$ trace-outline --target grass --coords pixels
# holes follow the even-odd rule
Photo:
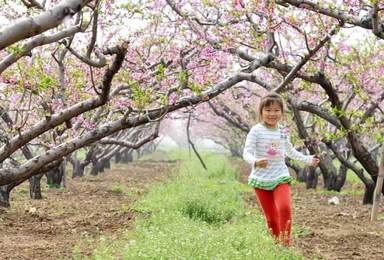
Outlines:
[[[304,227],[300,227],[295,225],[294,229],[295,227],[294,237],[303,237],[308,236],[314,233],[309,229]]]
[[[19,188],[18,191],[20,194],[28,194],[29,192],[30,191],[26,188],[22,187],[23,188]]]
[[[381,221],[384,220],[384,213],[379,213],[377,217],[377,220]]]
[[[247,208],[243,204],[242,194],[245,186],[237,181],[237,173],[229,166],[224,157],[211,154],[204,154],[203,158],[208,167],[209,171],[204,171],[198,161],[187,153],[178,151],[171,154],[169,159],[175,159],[182,160],[178,175],[168,182],[155,186],[139,201],[133,206],[134,210],[145,213],[147,217],[136,220],[134,232],[128,232],[118,241],[107,243],[103,242],[96,250],[91,259],[232,259],[303,259],[297,252],[276,245],[267,232],[262,216],[253,209]],[[77,252],[75,259],[83,259]]]
[[[123,193],[124,191],[124,189],[122,185],[118,183],[116,184],[115,184],[110,188],[110,192],[111,191],[115,193]]]

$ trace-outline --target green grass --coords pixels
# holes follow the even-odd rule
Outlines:
[[[204,154],[204,160],[208,167],[209,171],[204,171],[192,153],[190,158],[187,153],[179,151],[171,154],[170,159],[184,160],[177,176],[162,185],[156,185],[139,201],[134,206],[134,210],[141,212],[147,217],[136,220],[134,232],[127,232],[119,241],[111,242],[108,246],[104,243],[97,248],[91,259],[233,259],[303,259],[298,253],[280,246],[276,246],[266,229],[262,216],[253,209],[245,208],[242,197],[244,186],[237,181],[237,173],[229,166],[224,157],[218,155]],[[76,253],[76,259],[83,259]]]
[[[117,193],[123,193],[124,191],[124,189],[122,185],[118,183],[114,184],[110,189],[110,191]]]
[[[295,229],[294,236],[295,238],[300,237],[305,237],[310,235],[314,233],[309,229],[305,227],[300,227],[295,225],[294,228]]]
[[[18,191],[20,194],[28,194],[29,192],[30,191],[26,188],[22,187],[23,188],[19,188]]]
[[[381,221],[384,220],[384,213],[379,213],[377,217],[377,220]]]
[[[347,173],[346,181],[350,183],[362,183],[362,181],[360,179],[356,174],[356,173],[351,170],[348,170]]]

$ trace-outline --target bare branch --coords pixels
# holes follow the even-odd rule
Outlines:
[[[92,67],[95,67],[100,68],[105,66],[106,64],[106,59],[105,57],[100,51],[96,50],[95,52],[96,56],[100,59],[97,61],[95,61],[91,60],[88,56],[83,56],[69,46],[66,46],[67,49],[76,57],[83,62]]]
[[[48,44],[56,42],[64,38],[72,36],[77,33],[81,31],[81,26],[75,26],[66,30],[50,35],[44,36],[46,35],[39,35],[29,41],[21,47],[20,51],[11,54],[5,57],[0,63],[0,74],[9,67],[16,62],[21,58],[25,56],[32,56],[31,52],[34,48]]]
[[[276,3],[285,6],[288,4],[294,6],[298,8],[304,9],[319,13],[327,16],[332,17],[346,24],[350,24],[371,30],[378,38],[384,39],[384,35],[379,25],[378,12],[380,11],[377,5],[378,1],[372,1],[375,3],[373,8],[367,16],[361,18],[350,14],[332,6],[326,7],[326,5],[318,1],[300,0],[277,0]]]
[[[44,0],[42,4],[41,5],[38,1],[34,0],[21,0],[23,3],[27,8],[31,8],[36,7],[36,8],[44,10],[45,1]]]
[[[86,57],[90,58],[92,52],[95,46],[96,41],[97,37],[97,29],[98,29],[97,25],[99,21],[98,22],[99,10],[99,5],[100,1],[98,1],[93,14],[92,34],[91,40],[88,46],[86,54]]]
[[[192,113],[190,110],[189,115],[186,128],[187,135],[187,139],[189,144],[192,148],[194,152],[198,158],[204,169],[207,170],[207,167],[202,158],[198,152],[194,144],[191,139],[190,134],[190,126]]]
[[[115,138],[105,138],[101,139],[98,143],[103,144],[112,144],[125,147],[127,148],[136,149],[140,148],[140,147],[149,142],[157,138],[159,130],[160,123],[159,121],[156,125],[154,132],[154,133],[145,137],[134,143],[126,141],[114,139]]]
[[[239,116],[235,114],[236,113],[232,111],[230,112],[236,115],[233,117],[223,111],[219,111],[211,102],[208,102],[209,106],[211,107],[215,114],[221,117],[222,117],[233,126],[241,130],[246,133],[248,133],[250,129],[250,127],[243,122],[242,123]],[[228,106],[227,108],[229,109]]]
[[[56,27],[62,23],[65,17],[72,16],[81,10],[85,4],[93,0],[64,0],[59,4],[51,9],[37,16],[28,18],[26,19],[22,19],[14,24],[7,27],[3,29],[0,33],[0,51],[14,43],[19,41],[42,33],[48,30]]]

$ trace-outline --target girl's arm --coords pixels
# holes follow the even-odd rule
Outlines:
[[[299,152],[294,148],[292,144],[289,140],[289,137],[287,137],[286,142],[286,150],[285,148],[286,155],[292,159],[298,160],[304,163],[309,164],[313,164],[314,162],[314,156],[312,155],[307,156]]]
[[[256,149],[256,139],[257,139],[256,135],[256,131],[254,127],[252,127],[246,138],[243,154],[243,159],[247,162],[253,166],[254,166],[256,159],[255,153]]]

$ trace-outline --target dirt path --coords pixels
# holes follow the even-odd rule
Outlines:
[[[16,189],[12,194],[11,208],[0,212],[0,259],[35,259],[71,259],[75,245],[79,245],[81,251],[90,255],[93,250],[92,241],[99,241],[100,236],[105,235],[113,238],[118,236],[125,229],[129,229],[132,222],[137,214],[129,209],[133,202],[147,190],[148,185],[165,178],[177,165],[173,162],[137,162],[126,165],[116,165],[113,170],[103,173],[96,177],[88,176],[67,181],[67,189],[43,189],[45,199],[38,201],[29,199],[28,185],[24,184]]]
[[[340,203],[339,205],[329,205],[328,200],[334,195],[324,195],[319,192],[305,189],[304,185],[298,185],[294,187],[296,195],[294,199],[296,213],[295,218],[300,227],[304,229],[303,233],[297,240],[296,246],[302,250],[308,258],[312,259],[316,256],[321,256],[325,259],[366,259],[375,260],[384,259],[384,213],[383,209],[384,205],[380,205],[379,220],[375,222],[370,222],[370,217],[371,205],[362,205],[362,195],[350,195],[338,196]]]
[[[318,191],[312,190],[307,190],[303,184],[295,184],[293,188],[294,220],[297,237],[294,238],[294,247],[303,252],[304,256],[308,259],[325,259],[329,260],[340,259],[380,260],[384,259],[384,203],[382,202],[380,208],[378,221],[374,222],[369,222],[371,205],[362,205],[362,195],[337,195],[340,200],[340,205],[329,205],[327,201],[335,195],[324,195],[319,185]],[[240,165],[241,179],[244,183],[250,171],[247,165]],[[253,194],[250,194],[248,200],[253,206],[257,207]],[[363,189],[357,185],[353,186],[349,185],[346,189],[351,190]]]

